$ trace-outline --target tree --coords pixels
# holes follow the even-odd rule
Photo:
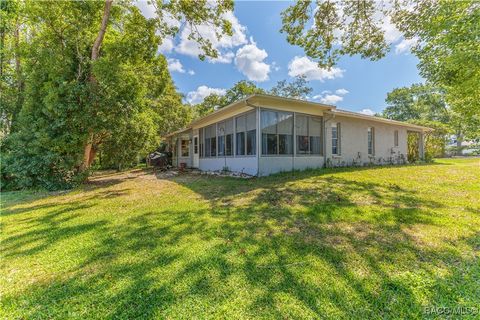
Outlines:
[[[386,42],[381,26],[381,19],[373,19],[376,12],[386,13],[386,9],[377,7],[376,1],[372,0],[344,1],[299,1],[282,12],[282,25],[281,32],[287,33],[287,40],[290,44],[299,46],[303,48],[307,56],[317,60],[320,67],[331,67],[337,63],[340,56],[360,54],[364,58],[375,60],[382,58],[388,51],[389,47]]]
[[[146,19],[133,4],[127,1],[117,2],[68,1],[46,2],[27,1],[14,3],[20,5],[19,18],[8,21],[24,21],[20,28],[3,28],[9,43],[12,32],[17,29],[21,34],[18,38],[21,43],[22,72],[27,75],[24,84],[25,98],[11,127],[17,127],[2,140],[2,188],[6,184],[13,188],[40,186],[50,189],[64,188],[84,179],[98,151],[102,151],[105,159],[120,167],[129,164],[158,142],[158,133],[175,129],[191,119],[191,112],[183,105],[170,77],[165,58],[156,52],[163,36],[179,31],[166,23],[165,15],[169,14],[191,26],[194,39],[199,39],[207,55],[214,55],[216,51],[207,49],[212,46],[195,31],[196,24],[206,23],[218,28],[225,34],[229,34],[231,25],[222,18],[224,12],[232,9],[231,1],[221,1],[215,4],[201,2],[191,7],[183,1],[171,1],[167,3],[156,3],[160,19]],[[5,84],[2,77],[2,87],[14,88],[15,80]],[[9,46],[7,52],[1,57],[13,56],[13,46]],[[7,114],[7,119],[14,119]]]
[[[22,46],[22,35],[20,31],[22,20],[22,7],[16,1],[10,0],[2,0],[0,3],[0,95],[0,128],[2,136],[6,135],[13,131],[15,122],[17,118],[23,102],[24,90],[24,75],[21,58]]]
[[[193,107],[195,111],[197,117],[201,117],[206,115],[214,111],[227,105],[226,99],[222,96],[217,94],[211,94],[204,98],[204,100],[200,103],[198,104]]]
[[[291,98],[300,99],[305,99],[313,92],[313,88],[307,86],[308,82],[305,76],[299,76],[292,82],[287,83],[287,80],[278,81],[276,85],[270,89],[269,93],[273,95]]]
[[[197,116],[203,116],[207,114],[212,112],[217,109],[222,108],[232,103],[247,97],[247,96],[258,93],[266,93],[263,89],[258,87],[251,81],[242,80],[234,84],[233,88],[228,89],[224,95],[212,94],[208,96],[200,103],[194,106]]]
[[[433,85],[445,91],[446,99],[451,108],[468,118],[478,117],[480,113],[480,71],[480,48],[478,44],[480,31],[480,3],[476,1],[450,1],[446,0],[404,1],[392,0],[378,3],[373,0],[341,1],[317,1],[299,1],[282,12],[282,32],[286,33],[288,42],[303,48],[306,55],[318,61],[319,66],[329,68],[336,64],[341,56],[358,54],[363,58],[377,60],[385,56],[390,47],[385,39],[385,32],[381,27],[384,19],[388,19],[401,31],[406,39],[416,43],[412,49],[420,61],[418,66],[421,74]]]
[[[420,74],[432,84],[445,90],[445,96],[448,103],[451,107],[466,118],[480,118],[480,112],[480,58],[480,48],[479,44],[480,28],[480,3],[476,1],[439,1],[430,0],[426,1],[413,2],[408,6],[400,7],[392,13],[393,21],[406,38],[416,40],[416,44],[412,49],[413,53],[420,59],[419,66]]]
[[[247,97],[247,96],[255,94],[262,94],[266,91],[256,86],[254,82],[250,81],[243,80],[236,83],[233,87],[226,91],[224,98],[224,105],[227,105]]]
[[[449,121],[450,117],[450,112],[445,100],[445,95],[443,91],[430,85],[419,84],[415,84],[410,87],[397,88],[387,94],[386,102],[387,106],[383,112],[384,117],[400,121],[405,121],[417,119],[426,119],[430,121],[437,121],[445,123]]]
[[[434,131],[427,134],[426,139],[426,158],[444,155],[445,151],[445,146],[448,135],[456,134],[460,153],[460,147],[464,137],[472,138],[477,138],[479,134],[480,122],[470,119],[466,119],[452,109],[447,105],[444,91],[430,85],[420,84],[415,84],[409,87],[398,88],[387,94],[386,101],[388,105],[380,116],[387,118],[400,121],[405,121],[435,129]]]
[[[207,39],[203,38],[196,26],[203,23],[210,23],[215,28],[220,28],[220,31],[231,36],[231,23],[227,20],[222,18],[222,14],[233,9],[233,2],[228,0],[223,0],[216,4],[212,3],[189,3],[181,0],[165,3],[160,0],[153,2],[159,17],[158,30],[161,36],[173,36],[179,31],[177,26],[170,26],[166,20],[161,18],[170,17],[179,20],[184,20],[189,26],[191,31],[189,38],[197,41],[204,53],[199,56],[202,60],[206,56],[217,57],[218,53],[212,46],[211,42]],[[83,161],[80,167],[82,171],[88,168],[95,158],[95,149],[94,144],[101,144],[101,138],[105,135],[101,132],[95,133],[94,128],[89,128],[88,140],[85,144]],[[106,0],[102,18],[101,26],[92,48],[91,61],[94,62],[98,59],[100,47],[107,30],[107,24],[110,17],[110,11],[113,0]],[[95,74],[90,74],[89,81],[96,86]],[[220,38],[221,34],[217,32],[217,37]]]
[[[311,87],[307,86],[308,82],[305,76],[301,76],[290,82],[285,81],[287,80],[278,81],[276,85],[267,91],[256,86],[253,82],[244,80],[237,82],[232,88],[228,89],[224,95],[212,94],[208,96],[200,103],[194,106],[197,116],[203,116],[225,106],[254,94],[263,94],[268,93],[274,95],[299,99],[306,98],[313,90]]]

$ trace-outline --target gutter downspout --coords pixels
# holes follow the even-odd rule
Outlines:
[[[251,107],[255,109],[256,115],[256,132],[257,130],[256,137],[256,145],[257,171],[256,176],[258,177],[259,176],[260,158],[260,133],[260,111],[259,113],[260,107],[252,104],[248,102],[248,98],[244,100],[246,105]]]
[[[326,167],[327,162],[327,148],[326,144],[327,140],[327,130],[326,123],[329,121],[334,119],[335,118],[335,114],[333,113],[331,113],[331,117],[326,119],[327,118],[323,117],[323,153],[324,163],[323,167]]]

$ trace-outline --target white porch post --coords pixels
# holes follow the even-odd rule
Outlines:
[[[262,143],[261,124],[261,109],[260,107],[256,107],[256,136],[257,142],[256,140],[256,145],[257,151],[256,149],[257,169],[257,176],[260,176],[260,160],[262,148],[261,143]]]

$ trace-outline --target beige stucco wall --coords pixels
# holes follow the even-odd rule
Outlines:
[[[326,129],[326,150],[327,166],[345,166],[375,164],[395,164],[404,163],[407,158],[407,128],[391,124],[385,124],[375,121],[371,121],[355,118],[336,116],[332,119],[328,120],[325,125]],[[341,155],[332,155],[332,124],[340,123],[341,128],[340,143]],[[375,136],[375,152],[373,157],[368,154],[367,132],[369,127],[374,127]],[[394,130],[398,130],[398,139],[399,143],[398,147],[394,147]]]

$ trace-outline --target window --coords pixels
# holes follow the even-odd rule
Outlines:
[[[341,153],[340,147],[341,141],[340,142],[341,134],[341,128],[340,123],[335,123],[337,124],[332,124],[332,129],[331,127],[332,133],[332,154],[335,155],[340,155]]]
[[[236,135],[236,155],[245,155],[245,132],[237,132]]]
[[[395,130],[394,133],[394,147],[398,147],[399,145],[399,134],[398,130]]]
[[[228,119],[228,120],[221,122],[217,124],[218,149],[218,156],[233,156],[233,119]]]
[[[374,128],[369,126],[367,135],[368,149],[368,154],[370,155],[374,155]]]
[[[182,139],[181,142],[181,156],[184,157],[188,157],[189,155],[190,144],[190,140]]]
[[[312,154],[322,154],[321,139],[321,130],[322,126],[321,122],[321,118],[318,118],[301,115],[296,115],[296,127],[297,147],[296,154],[303,154],[307,155]]]
[[[262,155],[282,155],[293,154],[293,114],[288,112],[278,112],[262,110],[261,115],[262,141]]]
[[[216,125],[214,124],[205,128],[205,157],[215,157],[216,155]]]
[[[236,126],[236,155],[256,155],[256,115],[255,111],[242,115],[237,117],[235,122]]]
[[[247,149],[247,155],[255,155],[256,153],[256,129],[247,131],[247,145],[246,143]]]
[[[194,154],[198,154],[198,138],[196,135],[194,138]]]

